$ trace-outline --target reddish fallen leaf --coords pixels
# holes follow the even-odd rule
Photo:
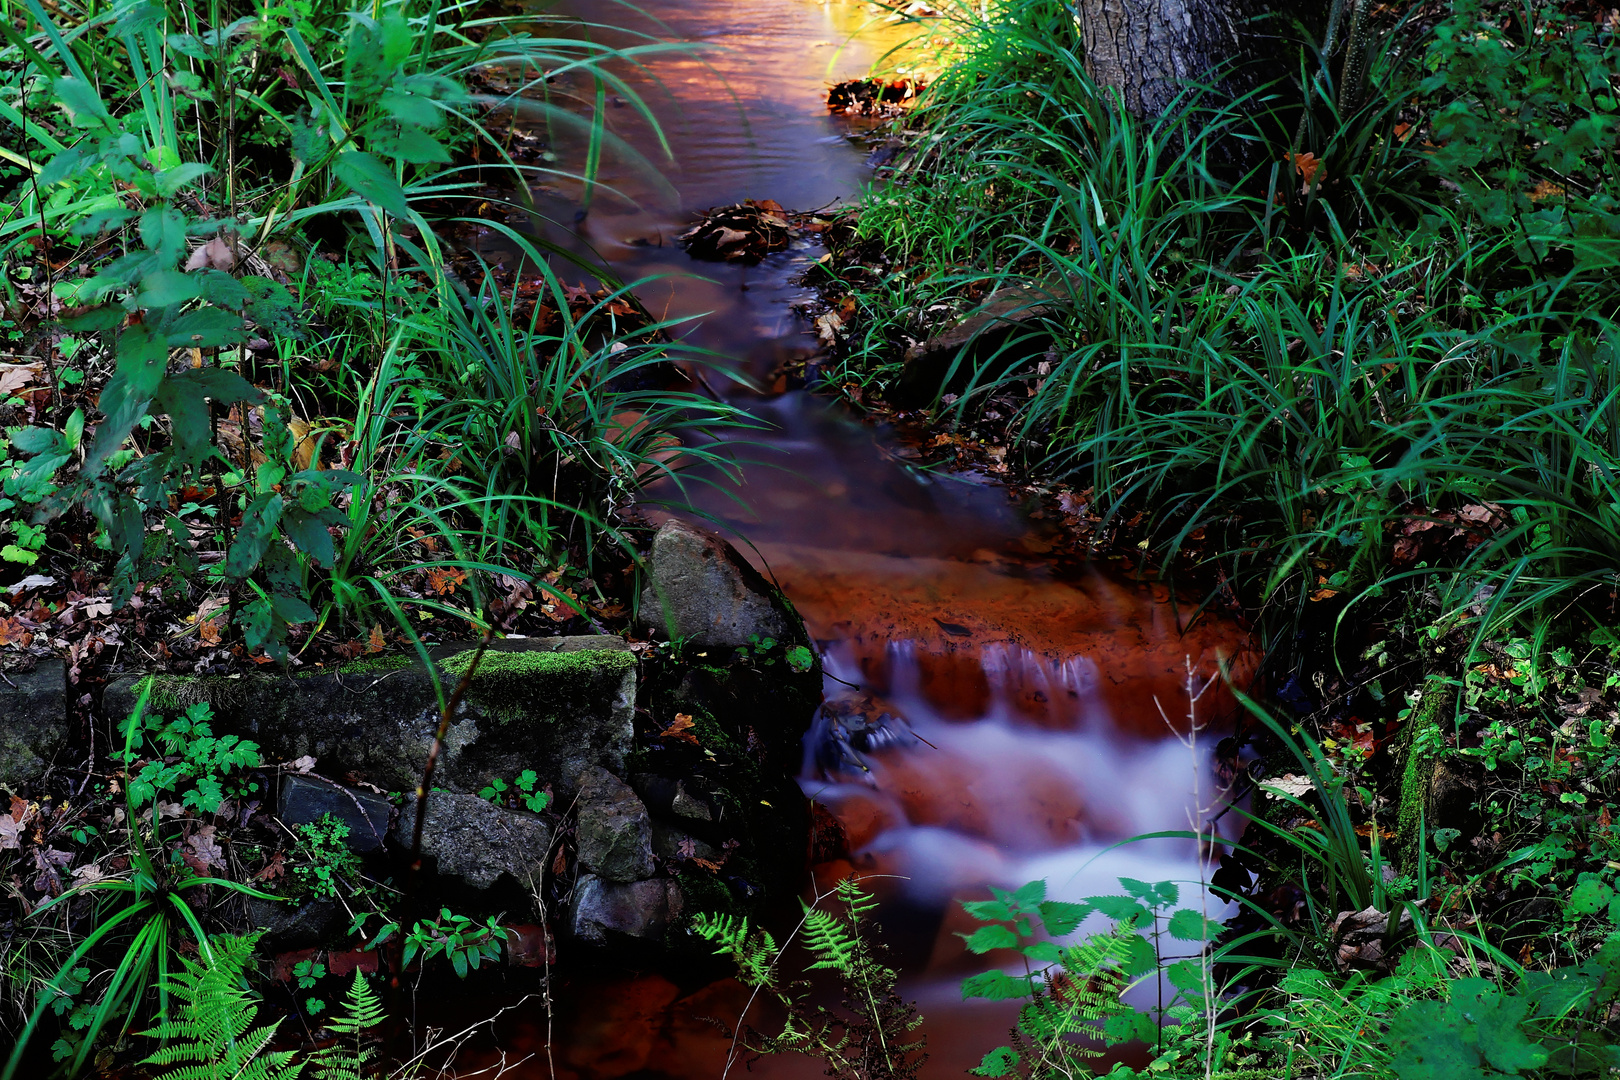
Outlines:
[[[366,645],[367,654],[375,654],[386,650],[387,644],[380,624],[375,624],[369,632]]]
[[[29,628],[20,620],[15,617],[0,619],[0,646],[9,646],[26,647],[32,643],[33,635]]]
[[[689,714],[677,713],[672,723],[660,733],[660,737],[677,739],[696,745],[700,744],[697,738],[691,731],[694,725],[693,717]]]
[[[285,875],[285,853],[277,851],[266,866],[252,876],[252,880],[259,881],[271,881]]]

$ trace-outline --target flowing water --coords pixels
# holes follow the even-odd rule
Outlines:
[[[742,484],[700,491],[699,509],[747,540],[749,555],[778,580],[804,616],[826,664],[828,701],[807,744],[802,788],[843,823],[851,857],[812,868],[820,887],[854,871],[882,897],[885,935],[903,964],[902,992],[919,1003],[933,1056],[924,1076],[958,1075],[1006,1037],[1013,1010],[960,1000],[959,980],[976,969],[954,932],[967,929],[958,900],[1043,877],[1061,899],[1117,891],[1117,878],[1199,880],[1198,852],[1193,842],[1165,840],[1111,847],[1136,833],[1188,828],[1217,794],[1208,754],[1232,699],[1217,685],[1190,706],[1189,687],[1203,686],[1222,657],[1243,659],[1239,630],[1205,618],[1191,627],[1163,591],[1091,565],[1053,562],[1048,534],[1004,488],[987,477],[930,475],[912,468],[896,435],[852,418],[822,399],[798,392],[747,396],[748,409],[773,427],[751,445]],[[656,56],[633,78],[659,117],[672,158],[631,107],[609,105],[609,127],[637,152],[610,154],[588,213],[578,215],[581,191],[541,188],[536,197],[555,220],[579,222],[549,239],[603,256],[625,280],[657,278],[636,290],[655,316],[698,316],[681,333],[764,384],[780,361],[813,354],[816,341],[793,306],[810,297],[794,280],[820,251],[801,244],[754,267],[692,262],[673,241],[698,210],[756,197],[804,211],[856,197],[870,171],[846,121],[828,116],[822,102],[828,80],[862,75],[875,59],[917,34],[861,4],[802,0],[643,0],[638,9],[597,0],[574,0],[573,15],[623,29],[596,37],[630,44],[636,33],[697,43],[696,52]],[[664,976],[575,977],[561,996],[550,1063],[543,1049],[545,1024],[531,1014],[502,1039],[509,1051],[538,1053],[523,1076],[719,1078],[729,1045],[703,1018],[736,1019],[748,998],[734,982],[684,988]],[[783,1056],[752,1063],[752,1074],[818,1077],[819,1063]],[[1190,741],[1189,711],[1212,726]],[[1196,906],[1203,894],[1193,885],[1182,896]]]

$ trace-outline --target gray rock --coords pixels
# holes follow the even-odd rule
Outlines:
[[[688,792],[683,779],[677,782],[675,795],[671,804],[672,812],[679,816],[695,820],[710,822],[714,820],[714,815],[707,801]]]
[[[585,769],[580,778],[577,815],[577,854],[582,869],[608,882],[632,882],[650,877],[654,872],[651,823],[647,810],[631,788],[616,776],[599,767]]]
[[[750,635],[782,641],[788,639],[790,624],[772,586],[722,538],[678,519],[665,523],[655,535],[648,567],[648,583],[641,596],[640,616],[648,629],[656,634],[685,638],[698,648],[728,649],[748,644]]]
[[[538,885],[550,847],[551,831],[542,819],[530,813],[507,810],[474,795],[434,791],[428,798],[421,852],[435,859],[439,875],[460,877],[475,888],[489,889],[506,873],[526,888]],[[410,849],[415,825],[416,798],[407,797],[390,840],[402,849]]]
[[[282,781],[278,805],[278,817],[288,826],[312,823],[328,812],[349,827],[348,845],[353,851],[366,852],[381,848],[388,831],[391,804],[384,798],[375,794],[346,787],[319,776],[294,775]]]
[[[248,897],[245,906],[245,917],[250,928],[264,931],[263,948],[285,950],[304,948],[320,944],[337,926],[344,911],[336,901],[314,900],[301,904],[281,903]]]
[[[69,741],[65,669],[59,661],[43,660],[34,671],[12,673],[0,682],[0,788],[11,789],[41,776]]]
[[[584,876],[576,885],[569,921],[570,930],[577,939],[591,944],[612,944],[617,937],[656,941],[662,938],[671,921],[682,913],[684,905],[682,893],[675,880],[659,878],[623,884],[612,884],[593,876]]]
[[[601,636],[504,640],[487,651],[451,724],[437,768],[434,784],[453,791],[476,792],[496,778],[509,781],[531,768],[560,800],[571,799],[578,774],[592,764],[619,772],[632,744],[637,660],[620,637]],[[430,674],[412,657],[388,656],[354,663],[341,670],[294,675],[257,673],[236,677],[157,676],[153,682],[152,708],[174,710],[202,700],[214,706],[216,731],[256,739],[269,760],[291,760],[309,754],[328,775],[353,774],[389,791],[415,789],[440,717]],[[455,686],[475,650],[448,646],[434,653],[447,691]],[[122,716],[133,703],[141,680],[131,677],[109,683],[104,697],[107,715]]]

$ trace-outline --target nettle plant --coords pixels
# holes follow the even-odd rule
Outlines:
[[[191,253],[190,237],[215,235],[229,251],[234,222],[192,215],[181,196],[211,170],[198,162],[180,162],[169,147],[151,147],[112,115],[88,81],[66,77],[54,83],[54,93],[86,137],[47,163],[38,178],[43,187],[92,179],[125,190],[126,197],[83,214],[72,228],[85,238],[133,224],[139,243],[88,278],[57,283],[56,296],[77,312],[65,321],[75,332],[109,334],[117,367],[99,397],[101,415],[75,475],[41,503],[37,521],[79,506],[95,516],[117,561],[111,584],[115,604],[128,602],[138,582],[194,575],[201,569],[192,526],[176,509],[187,505],[184,493],[223,489],[225,560],[210,571],[231,587],[235,620],[244,628],[247,645],[284,658],[287,625],[314,619],[303,584],[299,557],[330,567],[335,550],[329,527],[346,524],[333,500],[359,478],[336,470],[291,469],[293,445],[286,404],[220,363],[249,335],[249,325],[283,320],[293,300],[282,286],[263,277],[236,278],[212,266],[178,269]],[[82,421],[64,432],[37,426],[10,432],[12,447],[32,457],[18,481],[33,487],[71,462]],[[232,461],[218,439],[219,412],[234,403],[244,460]],[[258,406],[262,437],[254,448],[244,413]]]

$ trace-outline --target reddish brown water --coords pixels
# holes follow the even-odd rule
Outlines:
[[[750,411],[773,426],[738,455],[751,461],[740,483],[694,488],[697,509],[751,543],[749,556],[778,580],[805,617],[826,662],[828,702],[807,745],[802,788],[843,822],[850,856],[813,868],[820,888],[849,873],[870,875],[904,971],[903,990],[924,1013],[932,1058],[924,1076],[957,1076],[1003,1040],[1014,1011],[960,1000],[959,980],[974,969],[954,932],[966,929],[958,900],[1043,877],[1052,895],[1069,899],[1118,890],[1117,879],[1199,881],[1196,847],[1181,840],[1110,846],[1142,832],[1188,828],[1217,797],[1207,758],[1231,696],[1217,685],[1193,709],[1211,728],[1189,747],[1189,686],[1203,686],[1224,657],[1243,675],[1251,662],[1237,628],[1205,618],[1189,631],[1161,588],[1131,583],[1093,568],[1048,565],[1049,545],[1004,488],[983,478],[928,475],[908,466],[892,434],[854,420],[818,397],[794,394],[748,397]],[[598,0],[575,0],[576,15],[705,45],[700,54],[656,57],[637,78],[671,138],[672,162],[629,108],[610,110],[609,124],[650,162],[610,155],[602,180],[619,194],[598,196],[575,236],[560,232],[552,239],[597,251],[626,279],[660,278],[638,290],[654,313],[696,317],[682,332],[757,378],[782,357],[812,353],[815,341],[791,306],[809,297],[793,280],[819,251],[800,247],[751,268],[691,262],[672,241],[698,209],[761,197],[803,210],[854,197],[868,174],[862,152],[821,106],[828,79],[863,74],[873,60],[911,35],[861,4],[796,0],[648,0],[642,13]],[[549,1062],[544,1017],[532,1009],[502,1035],[508,1053],[536,1055],[517,1076],[719,1078],[730,1046],[703,1017],[736,1022],[748,995],[732,981],[684,990],[662,975],[596,977],[575,967],[560,993]],[[784,1056],[751,1063],[751,1075],[819,1077],[819,1062]],[[571,221],[579,190],[541,191],[558,220]],[[1197,886],[1183,889],[1187,903],[1201,903]]]

